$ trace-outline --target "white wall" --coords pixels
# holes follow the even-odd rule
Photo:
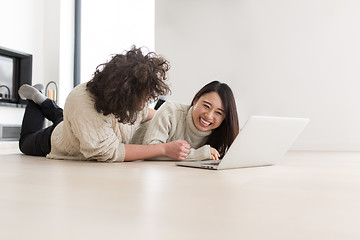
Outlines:
[[[44,23],[43,19],[44,15],[44,0],[16,0],[12,1],[0,0],[1,11],[0,18],[0,27],[1,31],[0,46],[32,54],[33,56],[33,82],[36,83],[43,79],[44,72],[41,70],[44,62],[43,55],[44,50],[43,46],[44,40]],[[24,109],[0,106],[0,124],[20,124],[22,119]]]
[[[124,50],[128,50],[133,45],[140,47],[145,47],[152,51],[154,50],[155,12],[155,0],[103,0],[100,5],[98,0],[87,0],[82,2],[81,25],[81,82],[85,82],[90,80],[98,65],[107,62],[112,54],[122,53]]]
[[[60,37],[60,28],[61,22],[67,19],[73,19],[73,0],[54,0],[50,1],[42,0],[14,0],[12,1],[0,0],[1,11],[0,18],[0,27],[1,31],[0,46],[28,53],[33,55],[33,71],[32,80],[33,84],[40,83],[45,86],[50,81],[54,81],[60,85],[60,53],[64,48],[64,43],[60,45],[60,41],[66,42],[70,38],[73,42],[73,37],[69,33],[72,27],[67,26],[67,31],[63,31],[62,37]],[[0,105],[0,124],[21,124],[24,110],[23,108],[4,107]],[[66,55],[66,59],[63,58],[61,68],[63,72],[73,67],[71,59],[73,53],[66,51],[62,51],[62,56]],[[60,8],[65,5],[72,5],[69,9]],[[73,21],[69,24],[73,25]],[[72,75],[70,80],[72,82]],[[61,15],[61,9],[63,10]]]
[[[196,91],[205,84],[215,79],[230,84],[237,98],[241,124],[252,114],[303,117],[309,117],[311,121],[292,149],[317,150],[343,150],[360,151],[360,111],[357,103],[360,103],[360,42],[360,0],[279,0],[275,1],[261,0],[198,0],[194,1],[156,0],[156,33],[155,37],[156,51],[162,54],[170,60],[172,66],[169,75],[172,84],[173,94],[170,99],[190,102]]]
[[[60,26],[59,33],[60,31],[59,42],[59,68],[58,101],[59,106],[63,107],[65,103],[66,98],[70,92],[73,88],[74,70],[74,27],[75,15],[74,17],[75,9],[75,0],[60,0]]]

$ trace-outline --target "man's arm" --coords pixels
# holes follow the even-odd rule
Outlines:
[[[172,159],[180,160],[184,160],[188,156],[190,149],[190,145],[186,141],[182,140],[178,140],[167,143],[148,145],[141,145],[125,144],[125,157],[124,161],[131,161],[135,160],[152,158],[158,156],[166,156]]]

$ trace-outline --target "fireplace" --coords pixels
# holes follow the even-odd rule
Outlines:
[[[4,106],[21,107],[26,107],[26,102],[19,97],[18,92],[19,87],[23,84],[32,84],[32,55],[27,53],[20,52],[2,47],[0,47],[0,105]]]

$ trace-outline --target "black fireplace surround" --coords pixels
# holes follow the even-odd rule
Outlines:
[[[32,85],[32,55],[30,54],[17,51],[6,48],[0,46],[0,105],[4,106],[21,107],[26,107],[26,102],[19,97],[18,92],[19,87],[24,84]]]

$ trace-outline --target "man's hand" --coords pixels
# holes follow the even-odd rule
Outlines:
[[[177,140],[165,144],[165,155],[171,158],[178,160],[185,160],[188,155],[190,151],[190,145],[186,142],[188,141],[181,140]]]

